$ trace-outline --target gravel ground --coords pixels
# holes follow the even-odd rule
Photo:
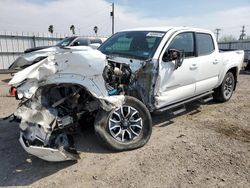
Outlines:
[[[181,115],[172,117],[165,113],[158,115],[153,115],[154,126],[152,136],[148,144],[142,148],[133,151],[116,153],[108,151],[99,145],[92,129],[88,129],[76,136],[76,144],[80,154],[81,159],[76,162],[69,161],[65,162],[52,163],[41,160],[33,156],[28,155],[21,147],[18,141],[18,125],[15,123],[9,123],[1,119],[15,110],[17,103],[14,98],[8,97],[0,97],[0,186],[57,187],[250,187],[250,74],[240,74],[238,88],[229,102],[223,103],[209,103],[204,105],[194,104],[188,106],[188,111]]]

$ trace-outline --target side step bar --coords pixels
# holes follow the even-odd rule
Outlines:
[[[186,111],[186,108],[184,104],[181,108],[174,110],[173,108],[172,113],[174,116],[175,116],[182,113]]]
[[[201,99],[202,104],[203,103],[206,103],[212,100],[213,100],[213,96],[209,96],[206,98]]]
[[[160,113],[165,111],[168,110],[175,108],[190,102],[200,99],[206,96],[210,95],[214,93],[214,91],[211,91],[204,93],[200,95],[198,95],[194,97],[190,98],[180,102],[172,104],[156,110],[155,112],[157,113],[160,112]],[[207,97],[209,98],[203,99],[203,102],[207,101],[207,102],[213,99],[212,97]],[[183,108],[183,110],[182,113],[184,110]],[[181,108],[180,110],[182,110]]]

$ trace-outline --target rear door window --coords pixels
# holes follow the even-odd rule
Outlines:
[[[215,50],[215,46],[214,45],[212,36],[210,34],[202,33],[197,33],[196,36],[197,46],[198,56],[206,55],[210,54]]]

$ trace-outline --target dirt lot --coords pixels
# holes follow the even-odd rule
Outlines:
[[[176,117],[171,117],[166,113],[153,116],[154,124],[152,136],[149,142],[145,147],[133,151],[117,153],[111,152],[101,147],[97,141],[92,129],[89,129],[78,135],[75,140],[80,154],[81,159],[76,162],[68,161],[69,162],[50,163],[29,155],[22,149],[18,141],[18,125],[0,119],[0,186],[58,187],[250,187],[250,74],[241,74],[237,90],[230,101],[226,103],[209,103],[205,105],[201,105],[193,104],[188,107],[189,111]],[[17,103],[14,98],[8,97],[0,97],[0,118],[4,117],[15,110]]]

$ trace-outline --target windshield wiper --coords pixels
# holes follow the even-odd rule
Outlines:
[[[125,54],[117,52],[109,52],[111,53],[107,52],[101,52],[109,56],[118,56],[127,58],[131,58],[135,59],[144,60],[149,59],[144,57],[143,57],[130,54]]]

